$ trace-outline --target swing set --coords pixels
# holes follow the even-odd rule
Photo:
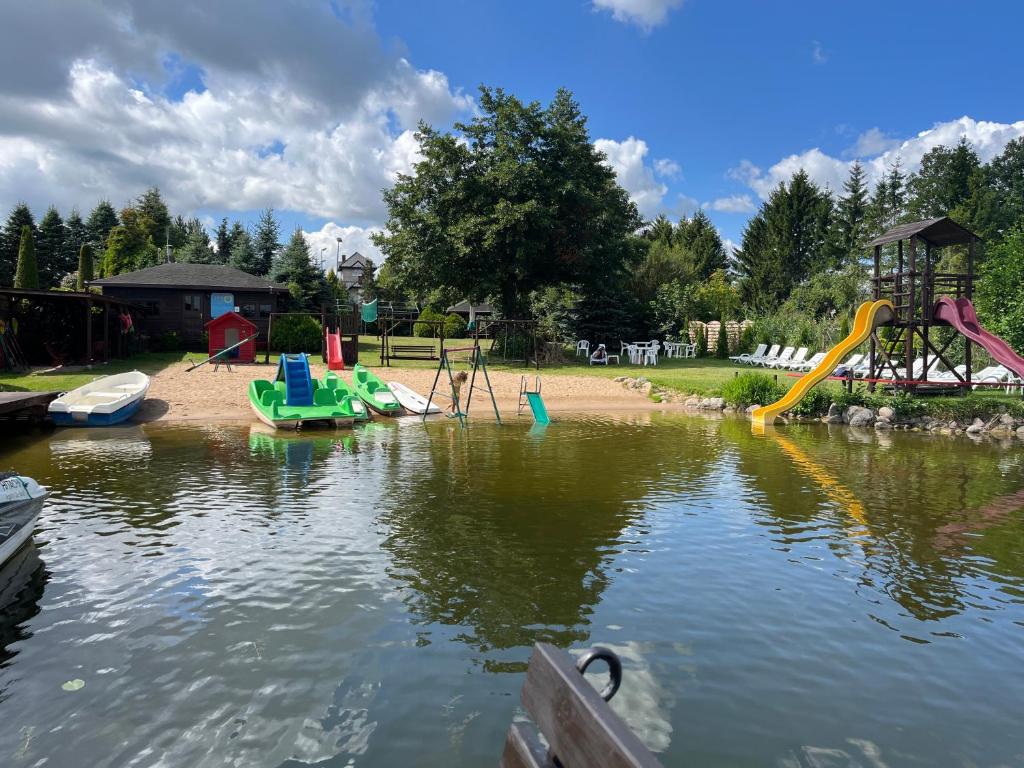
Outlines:
[[[473,392],[476,388],[489,394],[498,425],[502,422],[487,370],[486,356],[482,352],[478,344],[468,347],[441,349],[439,363],[432,388],[422,418],[424,422],[429,413],[432,400],[436,397],[442,397],[450,399],[453,405],[453,418],[458,418],[461,426],[465,428]],[[452,365],[451,353],[462,353],[469,352],[467,363],[473,366],[469,379],[464,411],[463,410],[455,383]],[[443,391],[444,386],[439,387],[442,371],[447,373],[450,394]],[[482,373],[485,384],[479,386],[476,382],[478,369]]]

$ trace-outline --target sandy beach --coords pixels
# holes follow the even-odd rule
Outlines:
[[[277,370],[273,365],[242,365],[216,370],[209,365],[187,372],[188,363],[176,363],[154,375],[147,398],[139,414],[139,419],[146,421],[195,420],[248,420],[253,418],[247,395],[248,383],[256,379],[271,379]],[[678,409],[678,404],[654,403],[643,394],[602,377],[551,375],[546,377],[541,370],[542,393],[550,412],[583,411],[644,411]],[[503,415],[515,415],[522,372],[492,371],[490,376],[499,408]],[[373,368],[386,381],[397,381],[427,396],[434,380],[435,370],[423,368]],[[479,390],[474,393],[470,409],[470,415],[488,416],[492,410],[487,394]],[[323,378],[327,367],[317,362],[311,366],[314,378]],[[528,371],[531,388],[536,370]],[[351,370],[340,374],[351,382]]]

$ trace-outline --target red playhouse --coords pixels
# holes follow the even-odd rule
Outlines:
[[[224,313],[209,322],[205,325],[208,335],[208,353],[211,357],[228,348],[235,347],[225,356],[231,363],[255,363],[255,338],[257,334],[257,326],[233,311]]]

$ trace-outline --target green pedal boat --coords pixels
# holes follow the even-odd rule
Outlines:
[[[371,412],[364,404],[350,384],[332,371],[328,371],[323,383],[326,388],[334,390],[340,401],[344,396],[352,405],[356,413],[355,421],[369,421],[372,417]]]
[[[281,355],[276,381],[256,380],[250,383],[248,392],[251,408],[261,421],[277,429],[296,429],[305,424],[323,424],[337,426],[351,425],[357,417],[365,413],[365,409],[356,397],[338,390],[311,378],[306,355]]]
[[[381,379],[360,364],[355,364],[353,371],[353,379],[355,390],[364,403],[373,410],[383,415],[392,416],[404,415],[404,410],[395,396]]]

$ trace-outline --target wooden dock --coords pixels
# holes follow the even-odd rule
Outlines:
[[[16,392],[0,392],[0,427],[11,422],[41,422],[47,418],[47,408],[50,402],[59,396],[59,392],[14,391]]]

